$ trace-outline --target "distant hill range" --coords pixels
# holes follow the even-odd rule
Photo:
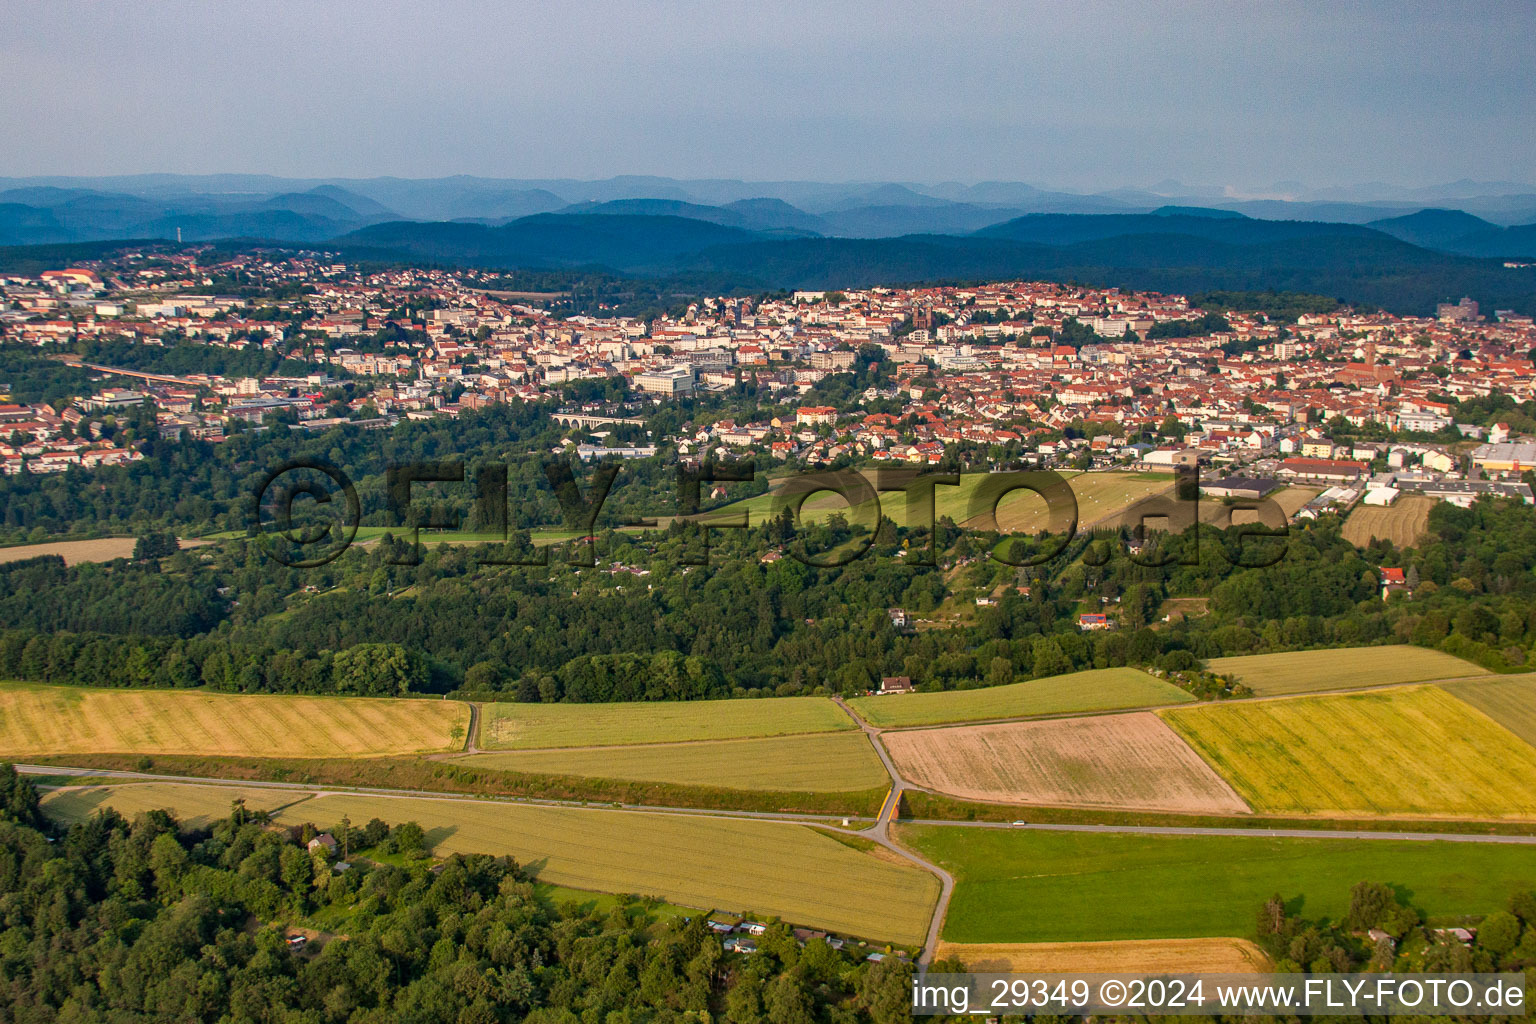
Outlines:
[[[764,182],[624,177],[599,181],[487,179],[483,178],[290,180],[251,175],[184,176],[150,175],[103,179],[0,179],[0,246],[97,242],[118,239],[242,240],[317,245],[365,257],[536,269],[594,267],[630,275],[708,274],[743,288],[822,287],[1027,276],[1182,291],[1293,289],[1409,312],[1428,312],[1436,302],[1471,294],[1487,307],[1536,312],[1536,282],[1530,269],[1505,267],[1502,262],[1536,259],[1536,187],[1456,182],[1436,190],[1314,193],[1281,199],[1240,199],[1176,185],[1082,195],[1005,182],[959,184]],[[1424,206],[1420,198],[1454,200],[1457,206]]]

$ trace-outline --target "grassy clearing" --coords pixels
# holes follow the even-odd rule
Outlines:
[[[1135,668],[1115,668],[1084,671],[982,689],[854,698],[848,703],[871,724],[881,727],[918,726],[1039,715],[1121,710],[1193,701],[1189,693]]]
[[[1219,776],[1154,714],[1144,713],[894,732],[881,737],[904,777],[919,785],[964,799],[1076,807],[1157,810],[1187,813],[1246,813],[1248,808]]]
[[[627,897],[619,894],[594,892],[545,883],[535,883],[535,896],[554,907],[573,906],[580,912],[605,915],[615,908],[627,905]],[[683,917],[691,918],[707,912],[708,908],[685,907],[669,903],[662,902],[649,904],[645,909],[646,918],[653,922]]]
[[[93,786],[74,786],[43,794],[42,807],[49,817],[67,823],[86,820],[102,808],[109,806],[130,819],[142,812],[155,809],[169,809],[186,827],[199,828],[228,817],[234,800],[243,799],[249,811],[273,811],[307,800],[310,794],[268,788],[229,786],[193,786],[174,783],[147,782]]]
[[[1159,712],[1257,811],[1326,815],[1411,815],[1484,819],[1536,817],[1536,750],[1487,716],[1436,687],[1424,686],[1358,694],[1235,703]]]
[[[451,750],[462,744],[470,709],[459,701],[219,694],[204,691],[125,690],[0,684],[0,757],[77,753],[196,754],[265,757],[377,756]]]
[[[467,756],[457,762],[477,767],[524,772],[723,787],[746,790],[853,791],[879,787],[888,777],[865,735],[854,731],[752,739],[592,748],[510,751]]]
[[[1362,879],[1402,886],[1408,901],[1427,915],[1481,914],[1504,908],[1511,893],[1528,888],[1536,871],[1536,850],[1526,846],[1432,842],[1207,836],[1160,836],[899,826],[901,837],[954,873],[958,881],[943,931],[946,941],[965,943],[1051,942],[1249,935],[1262,902],[1278,892],[1305,917],[1340,917],[1348,909],[1349,888]]]
[[[1232,675],[1260,696],[1274,696],[1329,690],[1341,690],[1488,674],[1485,669],[1443,652],[1407,645],[1315,650],[1210,659],[1208,666],[1212,671]]]
[[[1344,539],[1359,547],[1366,547],[1375,539],[1389,540],[1399,549],[1414,547],[1427,530],[1429,514],[1436,504],[1436,499],[1421,495],[1409,495],[1398,499],[1390,506],[1359,505],[1346,519],[1342,529]]]
[[[1536,745],[1536,676],[1490,676],[1483,679],[1472,679],[1442,684],[1441,688],[1487,715],[1528,743]]]
[[[640,702],[597,704],[542,704],[492,703],[483,705],[479,744],[485,750],[594,746],[732,739],[836,731],[856,727],[830,699],[814,697],[679,702]]]

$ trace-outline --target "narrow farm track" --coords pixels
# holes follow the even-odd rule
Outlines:
[[[470,716],[466,729],[466,734],[464,748],[464,753],[469,754],[481,753],[477,745],[480,725],[481,711],[479,702],[469,702]]]
[[[933,875],[940,881],[940,891],[932,915],[927,935],[918,963],[919,969],[925,971],[937,952],[942,928],[954,890],[954,878],[950,873],[898,842],[890,833],[890,823],[898,814],[902,795],[907,786],[880,738],[880,730],[863,719],[838,696],[833,700],[858,725],[875,750],[891,781],[891,788],[873,827],[861,834]]]

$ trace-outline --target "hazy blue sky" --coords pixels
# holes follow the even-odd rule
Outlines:
[[[1328,2],[901,2],[503,2],[137,2],[29,1],[8,4],[0,42],[0,175],[250,171],[296,176],[446,175],[603,177],[623,173],[780,179],[1019,180],[1074,188],[1181,181],[1259,186],[1290,178],[1321,185],[1378,180],[1394,183],[1536,178],[1536,4],[1523,0],[1502,3]]]

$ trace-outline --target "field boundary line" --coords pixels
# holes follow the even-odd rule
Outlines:
[[[833,814],[821,815],[603,803],[378,788],[313,785],[298,783],[181,776],[17,763],[14,769],[25,775],[69,775],[85,780],[80,785],[110,785],[143,782],[299,791],[310,796],[337,795],[375,795],[463,802],[493,802],[529,805],[753,820],[819,826],[873,840],[873,830],[839,826],[841,820],[871,822],[870,817]],[[911,825],[1139,834],[1222,835],[1239,837],[1322,838],[1408,840],[1536,845],[1536,834],[1464,833],[1276,827],[1207,826],[1168,826],[1121,824],[1037,823],[1017,826],[1009,822],[916,818],[901,820],[901,825]],[[46,786],[52,790],[71,788],[64,786]]]
[[[1383,683],[1351,688],[1308,691],[1286,694],[1255,695],[1224,700],[1201,700],[1120,708],[1046,713],[1006,717],[908,725],[876,726],[879,732],[906,732],[1022,722],[1098,717],[1147,712],[1240,705],[1314,697],[1346,695],[1396,689],[1527,675],[1536,677],[1536,673],[1489,673],[1485,674]]]

